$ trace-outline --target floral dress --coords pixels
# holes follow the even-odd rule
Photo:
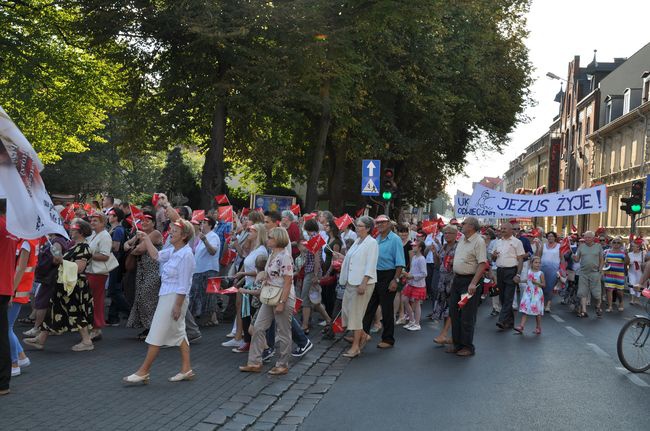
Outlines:
[[[89,286],[86,279],[85,272],[78,273],[77,283],[69,294],[62,283],[56,283],[48,312],[45,319],[42,324],[43,330],[55,333],[72,332],[86,327],[91,328],[93,320],[93,301]],[[70,262],[83,261],[89,261],[92,256],[90,252],[89,245],[85,242],[81,242],[76,244],[64,254],[63,259]]]
[[[543,272],[541,270],[535,272],[529,271],[526,286],[523,292],[519,308],[520,312],[528,315],[535,316],[544,314],[544,297],[543,288],[533,283],[533,282],[541,283],[542,276]]]
[[[132,328],[150,328],[153,317],[157,306],[161,282],[158,261],[153,259],[146,253],[140,256],[137,264],[136,277],[135,299],[127,322],[127,327]],[[159,251],[162,246],[155,246]]]
[[[439,276],[438,287],[436,294],[433,316],[433,320],[443,320],[449,316],[449,306],[448,302],[450,295],[453,278],[453,262],[457,243],[455,241],[453,245],[445,244],[442,248],[439,255],[440,257]]]

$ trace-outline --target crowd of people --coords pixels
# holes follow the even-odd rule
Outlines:
[[[497,226],[482,226],[476,218],[408,224],[393,221],[387,216],[336,217],[328,211],[301,215],[292,209],[280,212],[243,209],[229,214],[222,210],[194,211],[184,206],[173,208],[164,194],[157,194],[152,206],[140,210],[106,195],[102,202],[60,208],[67,222],[69,239],[55,233],[38,240],[21,240],[7,232],[4,203],[0,202],[0,314],[7,314],[0,327],[0,394],[9,393],[9,381],[31,363],[22,346],[42,351],[51,335],[78,331],[80,339],[71,347],[74,352],[92,351],[103,337],[102,328],[121,325],[142,330],[137,337],[148,345],[144,360],[135,372],[123,378],[124,384],[146,384],[161,347],[178,346],[181,354],[180,370],[168,380],[174,382],[194,379],[189,346],[201,339],[201,329],[213,325],[230,312],[233,326],[222,346],[248,356],[241,372],[261,372],[266,362],[276,359],[268,374],[287,374],[291,356],[299,358],[313,348],[309,332],[319,330],[325,339],[334,339],[341,333],[350,344],[343,356],[357,358],[377,332],[379,350],[394,347],[399,326],[408,331],[421,331],[424,318],[442,323],[432,342],[460,357],[475,355],[474,331],[479,303],[490,304],[498,330],[524,334],[528,316],[535,316],[534,334],[542,335],[542,315],[551,311],[554,294],[572,307],[578,317],[589,318],[589,304],[599,318],[603,312],[624,311],[625,291],[629,292],[631,304],[637,304],[650,276],[645,240],[635,237],[627,247],[620,237],[609,238],[603,230],[559,237],[555,232],[544,233],[539,227],[525,232],[514,219]],[[21,342],[15,331],[18,322],[30,325]],[[29,303],[32,309],[20,319],[22,309]]]

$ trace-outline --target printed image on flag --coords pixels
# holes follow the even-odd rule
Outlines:
[[[316,235],[310,239],[306,244],[307,249],[313,254],[316,254],[326,243],[324,239],[320,235]]]
[[[7,230],[15,236],[25,239],[36,239],[51,233],[56,233],[68,237],[62,217],[55,208],[46,189],[40,173],[44,168],[35,150],[4,110],[0,106],[0,197],[7,198]]]
[[[233,222],[233,207],[231,206],[220,206],[222,207],[218,207],[218,217],[219,221],[226,222]]]
[[[230,202],[226,194],[223,194],[215,196],[215,200],[218,205],[230,205]]]

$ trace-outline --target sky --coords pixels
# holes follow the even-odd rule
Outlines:
[[[629,57],[650,41],[650,2],[641,0],[551,0],[533,0],[527,19],[529,35],[526,41],[530,60],[534,67],[531,73],[534,81],[531,87],[531,96],[537,104],[524,112],[530,119],[529,123],[519,125],[510,136],[511,140],[502,153],[475,153],[470,155],[464,175],[457,175],[445,189],[452,198],[458,189],[471,194],[472,184],[485,176],[502,177],[507,170],[510,161],[524,152],[525,148],[546,132],[559,110],[559,104],[553,101],[562,81],[549,79],[545,76],[548,71],[566,79],[568,71],[568,65],[575,55],[580,55],[582,65],[591,62],[596,48],[598,61],[611,62],[614,57]]]

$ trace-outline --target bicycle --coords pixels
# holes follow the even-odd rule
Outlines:
[[[629,321],[621,328],[617,341],[617,352],[619,360],[626,369],[634,373],[641,373],[650,369],[650,309],[649,311],[650,302],[647,301],[645,307],[646,315],[636,315],[633,319]],[[642,293],[644,297],[650,298],[650,289],[644,289]]]

